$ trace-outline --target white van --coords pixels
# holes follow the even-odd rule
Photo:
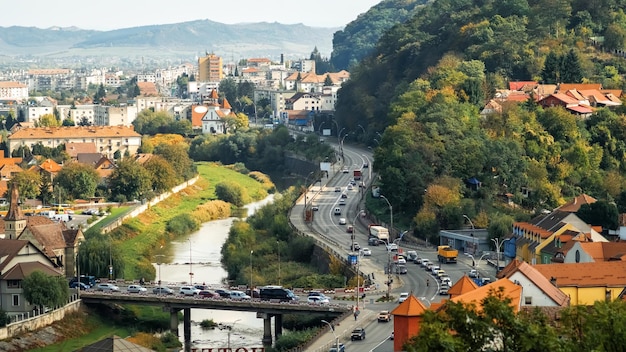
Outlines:
[[[342,208],[336,207],[334,210],[334,215],[341,215],[342,212]]]

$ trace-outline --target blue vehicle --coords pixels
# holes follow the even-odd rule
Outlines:
[[[78,287],[81,289],[79,290],[86,290],[90,288],[90,286],[81,282],[73,281],[75,282],[71,282],[69,285],[70,288],[75,289]]]

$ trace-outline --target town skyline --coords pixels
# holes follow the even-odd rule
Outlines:
[[[363,0],[356,2],[324,0],[317,1],[314,6],[307,6],[306,11],[295,8],[282,0],[271,0],[264,2],[249,0],[235,0],[227,3],[208,6],[203,2],[196,0],[185,2],[185,8],[179,8],[175,11],[168,11],[168,3],[161,0],[151,2],[149,8],[145,4],[118,0],[111,0],[104,6],[99,7],[97,12],[82,10],[85,4],[76,0],[64,0],[54,3],[42,0],[34,0],[28,4],[19,2],[5,8],[0,15],[2,27],[18,26],[43,28],[60,27],[75,27],[87,30],[99,30],[103,31],[144,26],[179,23],[206,19],[216,22],[227,24],[268,22],[277,22],[283,24],[301,24],[314,27],[343,27],[373,6],[381,2],[381,0]],[[205,12],[195,10],[203,7],[208,8]],[[69,10],[73,16],[68,16]]]

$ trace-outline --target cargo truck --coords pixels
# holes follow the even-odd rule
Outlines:
[[[388,242],[389,240],[389,233],[388,229],[382,226],[376,225],[370,225],[369,228],[369,235],[383,241]]]
[[[443,246],[438,246],[438,259],[440,263],[455,263],[457,262],[458,250],[452,248],[452,247],[445,245],[441,245]]]
[[[355,169],[353,172],[353,176],[354,180],[360,180],[362,177],[362,170],[360,169]]]

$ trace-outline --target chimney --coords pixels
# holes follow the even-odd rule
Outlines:
[[[555,277],[551,277],[550,280],[551,284],[556,287],[558,287],[557,284],[557,279]]]

